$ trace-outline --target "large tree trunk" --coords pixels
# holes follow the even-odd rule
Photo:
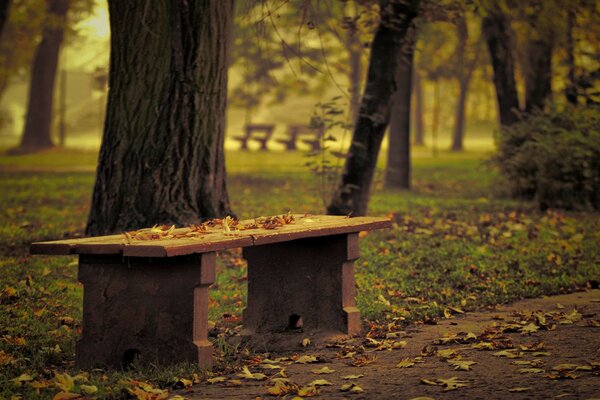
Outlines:
[[[88,235],[107,234],[159,224],[187,225],[207,218],[223,216],[230,211],[225,182],[224,142],[227,83],[227,56],[233,12],[233,1],[191,0],[186,2],[154,1],[149,8],[146,3],[110,0],[111,54],[107,115],[87,231]]]
[[[414,145],[419,146],[424,146],[424,118],[423,95],[422,79],[418,71],[416,69],[413,73],[413,82],[414,86],[413,88],[415,95],[414,117],[415,125],[414,141]]]
[[[17,152],[31,152],[53,147],[51,136],[51,128],[52,124],[54,88],[60,48],[63,40],[65,21],[69,5],[69,0],[48,0],[48,19],[44,27],[42,39],[36,50],[33,61],[29,91],[28,104],[23,135]]]
[[[407,35],[402,51],[402,58],[398,64],[397,77],[397,90],[392,99],[392,110],[390,120],[388,154],[387,165],[385,175],[385,186],[389,188],[396,188],[409,189],[411,172],[410,151],[410,120],[412,85],[412,79],[414,52],[416,41],[416,28],[413,26]]]
[[[501,125],[508,126],[513,124],[518,121],[518,115],[514,112],[519,109],[519,105],[515,79],[515,65],[514,61],[511,29],[509,19],[503,12],[496,8],[492,8],[482,20],[482,32],[485,38],[487,44],[494,73],[493,79],[498,103],[500,122]]]
[[[381,144],[390,117],[391,99],[398,86],[396,76],[397,68],[402,56],[401,51],[403,41],[411,23],[418,11],[418,0],[382,0],[380,6],[380,23],[373,39],[366,85],[361,104],[359,116],[353,133],[353,137],[341,182],[327,209],[328,214],[347,215],[366,215],[372,181]]]

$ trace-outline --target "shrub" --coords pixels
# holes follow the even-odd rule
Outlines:
[[[514,197],[534,200],[541,209],[551,208],[579,209],[600,208],[600,107],[589,107],[587,108],[569,108],[562,111],[537,112],[526,116],[518,123],[508,128],[504,128],[497,137],[498,151],[493,160],[504,177],[511,193]]]

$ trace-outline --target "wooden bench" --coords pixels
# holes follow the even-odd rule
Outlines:
[[[296,345],[303,338],[315,334],[336,334],[355,335],[361,331],[360,313],[355,304],[354,260],[359,257],[358,232],[388,227],[392,224],[387,218],[296,215],[286,215],[245,221],[215,220],[196,226],[178,229],[158,227],[118,235],[32,243],[31,254],[79,255],[78,279],[84,287],[82,335],[76,346],[76,364],[83,369],[97,366],[120,367],[133,362],[165,364],[184,361],[196,362],[209,368],[212,361],[212,345],[208,338],[208,289],[215,279],[216,251],[243,247],[243,257],[248,261],[248,289],[247,306],[243,314],[244,336],[269,340],[276,335],[292,336]],[[294,334],[301,325],[302,334]]]
[[[248,141],[252,140],[260,143],[260,150],[264,151],[268,151],[267,143],[272,136],[275,128],[275,124],[247,124],[245,127],[245,134],[242,136],[234,136],[233,139],[241,142],[240,150],[248,150]]]
[[[303,135],[311,137],[300,140],[310,146],[311,151],[318,151],[321,147],[321,141],[324,134],[324,128],[322,127],[315,128],[308,125],[298,124],[293,125],[289,125],[287,133],[288,137],[287,139],[277,139],[276,141],[285,145],[286,151],[293,151],[297,150],[297,142],[299,137]]]

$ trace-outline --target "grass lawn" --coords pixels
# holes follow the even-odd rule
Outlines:
[[[596,213],[538,212],[531,204],[503,199],[503,189],[494,183],[495,173],[486,166],[484,153],[441,154],[434,159],[426,150],[414,153],[413,191],[384,190],[379,173],[370,206],[370,214],[391,216],[395,222],[393,229],[369,234],[361,240],[361,257],[357,262],[358,305],[371,330],[392,324],[401,325],[445,317],[454,313],[484,308],[515,299],[567,292],[598,284],[600,257],[600,215]],[[75,237],[83,234],[94,180],[95,152],[52,151],[41,155],[13,157],[0,156],[0,343],[0,399],[52,398],[58,393],[80,393],[95,398],[139,398],[152,389],[138,382],[143,381],[162,389],[179,388],[205,376],[207,372],[190,365],[180,365],[169,368],[147,368],[125,372],[79,371],[74,367],[74,344],[80,329],[82,290],[76,279],[76,257],[28,256],[28,244],[33,241]],[[227,152],[228,186],[233,209],[240,218],[282,213],[291,210],[296,213],[322,213],[324,209],[317,178],[304,167],[305,158],[300,154]],[[211,291],[211,319],[216,325],[216,347],[226,355],[236,353],[223,338],[238,320],[245,303],[245,265],[238,252],[229,251],[220,258],[218,278]],[[225,357],[219,368],[232,368],[240,357]]]

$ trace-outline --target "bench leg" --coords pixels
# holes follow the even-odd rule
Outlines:
[[[302,239],[286,242],[244,248],[243,255],[248,262],[248,294],[247,307],[243,315],[245,332],[250,335],[254,333],[278,333],[298,331],[300,327],[303,333],[312,332],[353,335],[359,334],[361,329],[360,313],[355,304],[354,260],[359,256],[357,233],[323,237]]]
[[[118,256],[80,255],[78,278],[84,287],[82,335],[76,346],[77,364],[80,368],[89,368],[94,366],[125,367],[134,362],[166,364],[185,361],[198,363],[210,368],[212,360],[212,346],[208,339],[208,289],[215,277],[215,252],[187,257],[159,258],[125,258]]]

